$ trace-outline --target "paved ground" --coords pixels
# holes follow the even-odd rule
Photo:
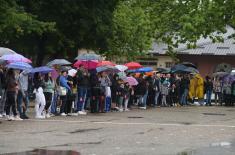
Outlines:
[[[144,110],[135,109],[129,112],[117,112],[102,114],[88,114],[88,116],[68,117],[63,117],[59,116],[44,120],[37,120],[33,119],[20,122],[12,121],[11,122],[0,120],[0,154],[14,152],[18,152],[36,149],[61,150],[73,150],[81,153],[81,155],[107,155],[144,154],[148,155],[152,154],[169,155],[189,155],[202,154],[235,155],[235,108],[217,107],[183,107],[179,108],[175,107],[173,108],[160,108]]]

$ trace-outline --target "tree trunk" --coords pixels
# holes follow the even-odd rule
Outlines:
[[[44,60],[46,52],[45,49],[45,45],[47,38],[48,37],[44,34],[39,38],[38,43],[37,57],[36,60],[36,66],[41,66],[43,64],[43,60]]]

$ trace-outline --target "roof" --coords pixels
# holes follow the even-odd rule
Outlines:
[[[202,38],[197,41],[197,48],[193,49],[188,49],[186,44],[179,44],[179,47],[174,50],[179,54],[199,55],[235,55],[235,40],[232,38],[228,38],[233,34],[235,34],[235,30],[231,27],[227,26],[226,28],[228,33],[222,34],[223,39],[224,37],[224,42],[217,43],[213,43],[211,39],[207,38],[206,39]],[[154,43],[153,46],[152,50],[149,51],[149,53],[162,55],[166,54],[167,49],[167,45],[162,43]]]

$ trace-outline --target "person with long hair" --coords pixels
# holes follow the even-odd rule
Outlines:
[[[55,83],[51,76],[51,73],[49,73],[45,74],[45,75],[43,83],[44,87],[43,92],[45,96],[46,101],[45,110],[47,119],[48,118],[50,117],[49,111],[50,105],[51,107],[52,98],[54,91],[55,87]]]
[[[18,83],[16,78],[15,73],[13,69],[9,69],[6,77],[7,78],[6,87],[6,119],[10,121],[11,120],[23,120],[17,115],[16,108],[16,98],[18,90]],[[10,114],[10,110],[11,108],[14,116],[15,117],[11,117]]]

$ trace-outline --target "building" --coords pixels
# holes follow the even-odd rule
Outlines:
[[[184,44],[180,44],[178,48],[176,49],[175,50],[177,54],[177,58],[182,62],[190,62],[195,64],[202,75],[202,76],[211,75],[213,72],[218,71],[223,71],[218,69],[218,65],[221,69],[221,65],[222,66],[230,68],[235,67],[235,39],[228,37],[235,33],[234,29],[230,27],[226,27],[227,31],[228,32],[224,34],[221,36],[225,39],[223,43],[212,43],[212,41],[208,38],[205,39],[203,38],[197,41],[197,48],[193,49],[188,49],[186,45]],[[155,67],[159,67],[170,68],[173,64],[174,66],[174,62],[172,58],[166,54],[167,46],[167,45],[160,43],[154,43],[152,50],[149,51],[149,55],[146,57],[141,57],[138,61],[143,65]]]

